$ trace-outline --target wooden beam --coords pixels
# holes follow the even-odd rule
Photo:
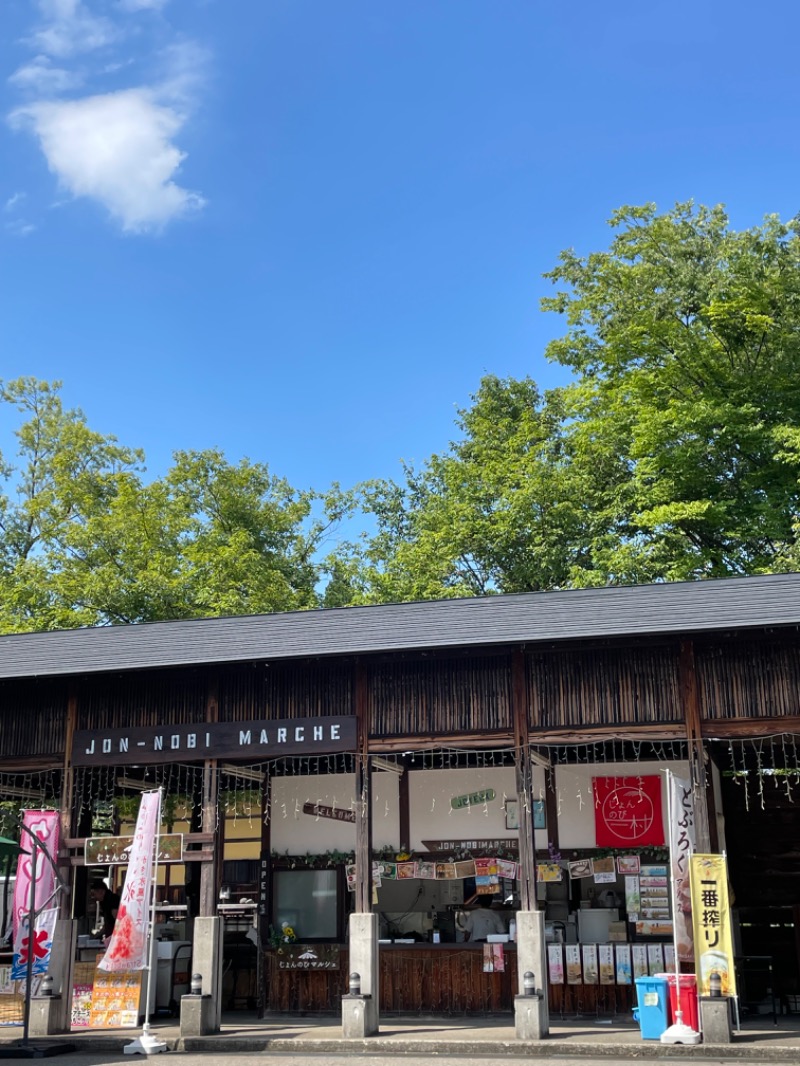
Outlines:
[[[217,915],[217,905],[221,885],[225,822],[224,815],[220,816],[219,807],[219,777],[216,759],[205,760],[203,775],[201,829],[203,833],[212,834],[215,838],[214,861],[204,864],[201,869],[200,882],[199,915],[203,917],[212,917]],[[218,693],[218,679],[216,675],[211,675],[207,691],[205,721],[214,724],[219,718]]]
[[[680,695],[685,717],[686,735],[689,752],[690,776],[694,806],[697,850],[703,854],[711,851],[709,813],[707,792],[709,781],[706,765],[706,754],[704,749],[694,648],[693,642],[687,639],[680,642],[679,661]]]
[[[408,769],[399,777],[398,786],[399,824],[399,841],[401,849],[407,851],[410,847],[410,783]]]
[[[355,669],[354,700],[357,723],[357,737],[358,749],[356,757],[355,789],[356,841],[355,856],[356,874],[355,909],[357,913],[369,913],[372,909],[372,825],[371,776],[369,761],[369,712],[366,670],[362,662],[356,662]]]
[[[660,724],[627,725],[623,724],[587,729],[580,728],[539,730],[530,729],[528,735],[530,744],[546,746],[570,745],[586,743],[601,743],[605,741],[668,741],[685,739],[686,733],[683,722],[669,722]],[[376,754],[412,751],[455,745],[459,748],[480,749],[508,749],[515,745],[515,732],[497,731],[455,735],[451,734],[416,734],[393,737],[371,737],[369,747],[370,752]]]
[[[194,833],[183,834],[184,849],[189,845],[196,845],[213,844],[216,840],[216,833],[209,833],[198,832]],[[69,850],[84,850],[87,838],[70,836],[62,839],[61,844],[62,848]]]
[[[702,726],[704,738],[708,740],[719,739],[742,739],[774,736],[784,733],[800,734],[800,715],[780,716],[739,719],[705,719]]]
[[[528,692],[526,663],[523,651],[514,651],[512,658],[511,696],[514,727],[516,762],[515,770],[519,816],[519,853],[520,857],[518,882],[521,911],[537,910],[536,875],[531,763],[528,736]]]
[[[549,849],[557,853],[559,849],[558,808],[555,771],[552,767],[545,769],[545,817]]]
[[[71,764],[72,742],[77,723],[78,704],[76,692],[71,688],[68,697],[64,739],[65,749],[62,780],[60,824],[60,835],[62,840],[74,831],[73,821],[74,797],[74,771]],[[72,917],[74,910],[74,881],[70,876],[69,864],[63,862],[60,856],[56,856],[59,872],[69,886],[69,892],[62,892],[59,897],[59,918],[66,919]]]

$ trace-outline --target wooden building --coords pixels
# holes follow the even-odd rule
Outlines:
[[[513,940],[495,947],[463,941],[458,928],[466,898],[493,890],[508,925],[516,909],[544,909],[552,944],[565,950],[597,918],[580,913],[615,909],[615,943],[670,942],[630,921],[619,854],[652,866],[665,861],[664,844],[597,848],[598,779],[652,778],[669,766],[692,783],[700,850],[727,850],[738,919],[740,955],[772,958],[773,980],[788,1005],[800,992],[800,769],[796,744],[800,728],[800,575],[494,597],[0,637],[0,788],[7,833],[20,806],[62,811],[62,863],[75,891],[62,910],[84,936],[91,930],[85,883],[98,872],[120,880],[120,866],[90,867],[85,840],[129,832],[142,789],[164,786],[164,831],[184,834],[179,862],[161,867],[160,918],[190,944],[193,918],[220,916],[225,927],[223,1007],[335,1012],[348,983],[347,917],[354,910],[380,912],[380,995],[382,1012],[510,1012],[519,981]],[[631,985],[587,976],[588,953],[577,982],[549,983],[550,1010],[627,1010]],[[611,858],[614,877],[603,891],[614,906],[597,907],[603,881],[569,876],[569,862]],[[295,922],[298,943],[287,943],[282,925]]]

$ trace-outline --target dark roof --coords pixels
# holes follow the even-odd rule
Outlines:
[[[562,591],[309,611],[266,615],[165,622],[16,635],[0,636],[0,678],[65,675],[226,662],[261,661],[402,651],[545,643],[557,641],[800,625],[800,573],[708,581]]]

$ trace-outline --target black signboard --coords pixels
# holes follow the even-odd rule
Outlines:
[[[225,723],[205,723],[189,725],[135,727],[128,729],[75,731],[71,761],[75,766],[114,765],[137,765],[216,758],[257,760],[289,755],[322,755],[352,751],[356,748],[356,716],[321,717]]]

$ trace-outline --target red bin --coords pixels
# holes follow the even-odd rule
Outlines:
[[[680,1006],[683,1024],[688,1026],[694,1030],[699,1032],[699,1019],[696,974],[680,974]],[[678,1008],[678,1000],[675,974],[667,975],[669,985],[669,1002],[670,1024],[674,1024],[676,1020],[676,1015]]]

